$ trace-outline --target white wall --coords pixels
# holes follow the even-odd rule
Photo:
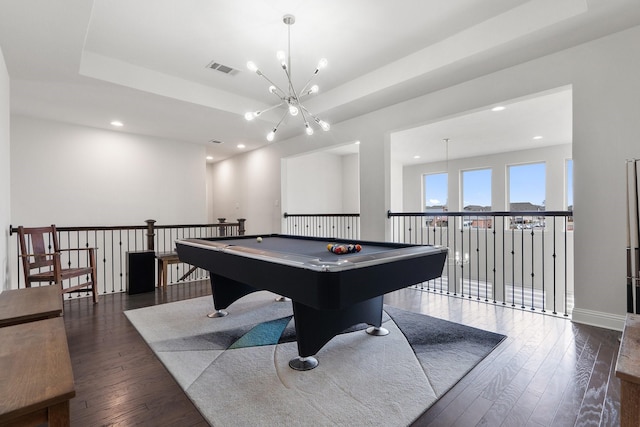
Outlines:
[[[357,154],[341,155],[324,152],[318,152],[306,155],[283,159],[283,191],[283,198],[282,205],[283,213],[299,214],[322,213],[326,214],[339,213],[359,213],[359,167]]]
[[[399,162],[392,159],[390,166],[390,210],[393,212],[406,212],[411,211],[415,212],[415,210],[404,209],[404,205],[403,201],[404,195],[404,181],[403,177],[404,169],[403,165]]]
[[[343,171],[342,158],[338,155],[320,152],[288,159],[283,164],[286,169],[287,178],[284,183],[286,196],[286,205],[283,205],[283,210],[288,213],[297,214],[322,213],[342,213],[343,191]]]
[[[78,126],[20,116],[13,116],[11,134],[11,219],[14,225],[44,225],[54,223],[59,226],[120,225],[143,225],[146,219],[154,219],[160,224],[202,223],[206,221],[206,170],[205,147],[196,145],[142,136]]]
[[[546,171],[546,210],[565,210],[565,188],[564,175],[565,161],[571,158],[572,154],[571,144],[518,151],[470,158],[454,159],[445,162],[437,162],[414,165],[405,167],[403,175],[404,190],[403,199],[405,211],[412,212],[420,212],[424,211],[422,182],[424,174],[447,172],[451,181],[448,188],[448,203],[450,211],[461,211],[459,185],[461,171],[480,168],[487,169],[492,169],[492,210],[497,211],[510,210],[507,204],[508,194],[506,179],[508,166],[517,164],[539,162],[544,162]]]
[[[342,213],[360,213],[360,196],[359,192],[360,188],[359,177],[359,154],[351,154],[349,155],[341,156],[342,166],[342,180],[341,184],[342,192]]]
[[[10,81],[3,54],[0,48],[0,199],[2,202],[0,205],[0,227],[2,228],[0,232],[0,291],[10,288],[9,281],[9,275],[8,271],[9,267],[8,255],[9,251],[9,240],[8,236],[10,224],[10,209],[11,205],[10,200]]]
[[[625,31],[551,55],[509,68],[361,116],[342,123],[332,124],[331,136],[317,134],[309,144],[304,136],[270,145],[263,149],[213,165],[214,176],[217,170],[226,168],[231,176],[251,181],[242,197],[250,199],[265,194],[272,200],[280,197],[280,158],[326,147],[340,141],[360,140],[360,190],[361,234],[363,239],[386,238],[386,212],[390,206],[390,187],[389,134],[395,130],[433,121],[508,100],[568,85],[573,87],[573,135],[575,236],[576,304],[574,320],[610,327],[621,327],[626,309],[625,274],[624,160],[640,156],[640,78],[640,26]],[[242,211],[250,223],[259,221],[268,230],[278,231],[280,221],[266,221],[262,218],[279,218],[279,208],[263,206],[251,208]],[[258,176],[245,166],[249,158],[259,155],[269,163],[261,165],[268,177]],[[215,199],[214,204],[219,210],[226,203],[225,199]],[[221,189],[214,179],[212,187],[215,196]],[[607,227],[602,227],[602,218],[608,218]],[[232,193],[238,187],[232,182],[233,189],[223,190]]]

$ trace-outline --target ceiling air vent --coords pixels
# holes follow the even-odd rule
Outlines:
[[[234,75],[239,71],[233,68],[219,63],[215,61],[212,61],[205,67],[210,69],[219,71],[225,74]]]
[[[209,141],[209,143],[216,144],[221,144],[224,142],[217,140],[213,139]]]

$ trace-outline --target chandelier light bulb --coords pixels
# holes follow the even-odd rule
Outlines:
[[[328,64],[328,62],[326,58],[323,58],[319,61],[317,69],[322,69],[326,67]]]
[[[275,130],[272,130],[272,131],[268,133],[266,139],[268,140],[266,141],[272,142],[274,140],[275,134]]]
[[[246,112],[244,116],[247,121],[251,121],[257,117],[263,112],[261,111],[257,111],[253,112]]]
[[[275,87],[277,86],[271,85],[268,90],[269,90],[269,92],[273,94],[276,93],[277,88]]]
[[[310,136],[313,135],[314,131],[312,127],[307,123],[305,123],[305,128],[306,134]]]
[[[321,119],[318,123],[323,130],[324,131],[329,131],[330,129],[330,125],[326,122],[322,120]]]
[[[309,93],[312,94],[317,93],[319,91],[319,87],[318,85],[314,85],[310,88]]]
[[[280,50],[278,52],[277,50],[276,56],[277,58],[281,63],[285,61],[286,57],[286,55],[284,51]]]
[[[247,61],[247,67],[250,71],[254,72],[256,72],[258,71],[258,67],[257,66],[253,61],[249,61],[248,63]]]
[[[291,115],[292,116],[297,116],[299,112],[299,109],[294,105],[289,105],[289,112]]]

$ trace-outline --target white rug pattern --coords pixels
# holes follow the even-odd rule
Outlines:
[[[379,425],[404,426],[411,423],[482,358],[476,358],[470,366],[456,365],[456,378],[439,379],[435,374],[432,384],[407,340],[392,320],[388,319],[383,326],[391,331],[389,335],[381,337],[370,336],[363,330],[342,334],[334,338],[318,352],[319,366],[313,370],[301,372],[291,369],[287,362],[298,354],[296,342],[226,350],[239,333],[265,321],[283,318],[292,314],[291,303],[274,302],[275,295],[268,292],[257,292],[241,299],[229,307],[229,316],[209,320],[205,315],[214,309],[211,296],[128,311],[126,315],[208,421],[215,426],[274,426],[278,425],[351,426]]]

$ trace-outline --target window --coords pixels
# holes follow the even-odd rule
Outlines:
[[[462,171],[462,201],[463,211],[478,212],[484,212],[491,211],[491,187],[492,169],[479,169],[477,170]],[[479,215],[463,217],[463,227],[468,227],[491,228],[491,218]]]
[[[438,173],[436,174],[432,174],[424,175],[424,212],[444,212],[448,211],[447,199],[448,191],[448,173]],[[447,226],[447,217],[437,216],[432,217],[427,217],[426,224],[427,226],[432,225],[443,226]]]
[[[424,175],[425,208],[425,212],[438,212],[447,211],[448,177],[448,173],[440,173],[434,174]]]
[[[491,211],[491,169],[481,169],[476,170],[463,171],[462,176],[463,190],[462,194],[463,198],[463,211]]]
[[[571,158],[566,161],[566,206],[567,210],[573,210],[573,162]]]
[[[509,191],[509,211],[522,211],[533,212],[545,210],[546,167],[545,163],[532,163],[534,164],[514,165],[508,167]],[[512,216],[510,228],[522,229],[539,228],[544,228],[545,224],[545,216],[526,215],[526,216]]]
[[[566,209],[572,211],[573,211],[573,163],[572,159],[567,159],[566,164]],[[567,230],[574,230],[573,216],[567,217]]]

